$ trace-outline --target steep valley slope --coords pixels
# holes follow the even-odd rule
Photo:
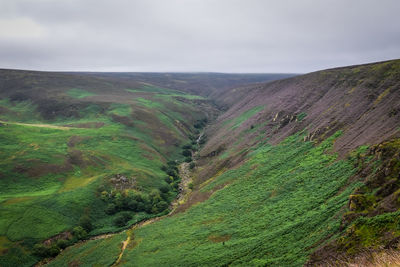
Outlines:
[[[201,96],[188,93],[198,87],[217,84],[209,75],[199,75],[194,82],[190,74],[180,76],[186,86],[187,92],[157,86],[157,74],[141,74],[140,78],[119,78],[123,74],[41,72],[13,70],[0,70],[0,266],[31,266],[43,258],[53,257],[66,247],[84,239],[103,234],[119,231],[145,219],[159,216],[168,212],[169,204],[179,193],[178,161],[191,161],[191,152],[185,146],[196,149],[195,141],[206,121],[211,120],[220,112],[213,102]],[[250,80],[254,82],[266,81],[279,77],[274,75],[229,75],[219,74],[219,79],[226,76],[225,86],[235,86]],[[167,85],[168,74],[158,74]],[[171,81],[180,83],[174,76]],[[110,255],[109,261],[115,261]]]
[[[400,60],[380,63],[327,70],[268,83],[241,87],[222,93],[218,101],[230,108],[207,127],[203,138],[207,141],[196,157],[196,166],[193,172],[193,191],[175,214],[158,221],[112,237],[108,239],[92,241],[67,249],[49,265],[66,265],[70,262],[91,265],[95,254],[101,262],[105,243],[118,252],[119,240],[130,240],[118,264],[129,266],[191,266],[195,265],[216,266],[236,265],[277,266],[325,265],[340,258],[342,266],[367,249],[396,247],[399,234],[398,196],[400,185],[398,181],[399,165],[400,95]]]
[[[189,194],[173,213],[158,220],[151,220],[125,231],[69,246],[50,262],[49,266],[222,266],[234,265],[259,266],[346,265],[372,255],[365,252],[384,253],[398,249],[400,238],[400,88],[400,59],[385,62],[331,69],[265,83],[239,85],[234,89],[214,90],[206,95],[211,98],[199,98],[182,91],[174,92],[174,100],[179,93],[195,102],[201,102],[200,106],[190,103],[192,114],[187,124],[196,126],[188,129],[186,135],[200,136],[200,148],[192,137],[192,145],[183,146],[192,152],[193,159]],[[127,225],[167,213],[163,211],[139,218],[135,216]],[[174,156],[160,159],[159,170],[164,165]],[[175,159],[183,161],[180,151],[175,151]],[[188,137],[180,142],[180,146],[190,141]],[[178,193],[171,189],[170,199]],[[225,112],[218,112],[216,107],[225,108]],[[87,95],[81,99],[91,99],[94,95]],[[51,123],[65,127],[69,124]],[[81,90],[70,94],[84,94]],[[120,83],[132,82],[129,78]],[[367,264],[374,265],[373,259]],[[20,203],[18,199],[11,203]]]

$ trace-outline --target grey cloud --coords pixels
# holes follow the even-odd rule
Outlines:
[[[133,1],[123,0],[105,1],[83,0],[0,0],[0,26],[8,25],[7,29],[0,30],[0,67],[47,70],[134,71],[208,71],[231,72],[306,72],[330,67],[399,58],[400,52],[400,17],[398,13],[400,2],[396,0],[334,0],[280,0],[140,0]],[[34,28],[38,34],[28,34]]]

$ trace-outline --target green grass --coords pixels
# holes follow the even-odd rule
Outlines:
[[[38,259],[30,254],[34,244],[64,231],[68,231],[77,225],[81,216],[86,213],[91,219],[94,229],[90,234],[95,235],[107,232],[114,232],[124,228],[114,226],[114,220],[119,214],[109,215],[105,213],[106,203],[100,199],[98,188],[107,184],[110,178],[119,173],[136,179],[135,191],[147,193],[166,184],[165,179],[166,174],[160,169],[168,160],[183,159],[181,152],[181,145],[189,141],[188,136],[191,132],[191,128],[177,130],[177,120],[186,125],[192,125],[204,115],[194,104],[186,103],[177,105],[173,97],[159,98],[163,89],[159,89],[157,96],[153,95],[140,104],[133,99],[129,104],[117,103],[106,105],[91,103],[79,111],[80,117],[58,117],[50,121],[45,121],[36,110],[37,107],[28,101],[20,102],[12,102],[6,99],[0,100],[0,106],[6,111],[1,113],[0,120],[6,120],[10,122],[0,126],[0,237],[8,241],[8,245],[0,246],[0,249],[9,249],[4,255],[4,262],[13,265],[18,257],[31,265]],[[95,94],[79,89],[71,89],[66,94],[77,99]],[[155,215],[142,212],[133,213],[128,225],[132,224]],[[98,128],[84,128],[71,127],[67,125],[77,125],[102,121],[102,126]],[[132,126],[127,126],[117,118],[128,118],[135,122]],[[146,113],[148,117],[135,116],[137,111]],[[78,159],[71,160],[78,150]],[[69,144],[76,139],[75,145]]]
[[[248,265],[273,266],[303,266],[314,245],[326,237],[339,231],[340,221],[340,210],[348,202],[348,197],[356,185],[344,188],[349,177],[354,173],[353,162],[338,160],[336,155],[330,152],[333,142],[341,134],[338,133],[316,147],[310,142],[302,142],[302,134],[291,136],[277,146],[263,144],[249,155],[245,164],[238,168],[224,172],[201,190],[206,191],[212,190],[218,186],[225,185],[223,189],[217,191],[207,200],[194,206],[187,211],[135,230],[135,248],[126,251],[121,261],[127,266],[195,266]],[[98,251],[86,251],[96,256]]]
[[[246,121],[261,111],[266,107],[264,106],[256,106],[244,112],[239,116],[225,122],[225,124],[229,124],[230,125],[230,129],[233,130],[239,127]]]
[[[95,93],[89,92],[85,90],[81,89],[74,88],[67,91],[67,95],[73,98],[81,99],[86,97],[96,95]]]
[[[140,104],[148,108],[161,108],[164,106],[159,102],[147,99],[140,97],[136,98],[135,97],[135,102],[136,101]]]
[[[0,237],[0,251],[1,255],[0,260],[0,266],[33,266],[37,262],[37,258],[33,256],[27,251],[18,243],[12,242],[3,236],[4,237]]]
[[[131,106],[127,104],[125,104],[113,103],[110,107],[110,113],[116,114],[122,116],[129,116],[131,114],[132,110]]]
[[[17,120],[21,122],[36,122],[40,121],[40,117],[39,113],[35,110],[37,106],[30,101],[11,102],[9,99],[0,99],[0,110],[4,109],[0,114],[0,120],[9,121],[13,121]]]
[[[153,155],[151,159],[144,157],[144,152],[140,146],[140,138],[136,141],[130,138],[124,131],[122,126],[114,124],[97,129],[80,129],[62,130],[14,125],[0,127],[1,142],[0,165],[1,174],[7,178],[0,181],[0,188],[2,204],[0,210],[2,214],[12,214],[13,216],[4,216],[0,225],[0,235],[5,235],[10,239],[15,241],[25,238],[45,238],[72,227],[77,221],[85,208],[92,207],[94,213],[98,213],[97,220],[106,215],[102,211],[104,204],[96,202],[94,182],[102,180],[102,177],[109,176],[118,173],[133,175],[137,178],[138,187],[145,191],[149,191],[153,188],[162,186],[164,174],[160,169],[163,159],[159,156]],[[19,173],[15,171],[16,166],[23,166],[27,168],[31,165],[40,169],[41,164],[45,167],[51,164],[55,166],[63,166],[72,148],[68,148],[67,144],[72,136],[79,136],[84,140],[73,148],[82,151],[83,159],[88,158],[90,166],[86,167],[77,167],[73,169],[38,177],[30,177],[25,173]],[[19,201],[12,203],[15,198],[26,198]],[[54,208],[54,212],[52,207],[47,207],[50,203]],[[75,217],[70,213],[76,213]],[[97,207],[93,204],[97,203]]]
[[[392,212],[386,213],[372,217],[360,217],[350,225],[344,235],[338,239],[338,244],[344,248],[348,254],[358,253],[360,250],[373,248],[384,247],[388,241],[388,236],[396,237],[400,237],[400,211]]]
[[[75,263],[82,267],[86,266],[110,266],[117,258],[120,251],[121,243],[126,238],[126,234],[121,234],[102,240],[95,240],[84,243],[81,243],[72,247],[66,249],[62,254],[49,264],[47,266],[51,267],[52,266],[62,266],[69,267],[71,263]],[[98,254],[93,254],[87,252],[91,251],[94,250],[98,252]],[[93,262],[97,263],[93,265]]]
[[[303,121],[303,119],[308,115],[304,112],[302,112],[298,114],[297,117],[297,121],[299,122]]]
[[[336,161],[336,156],[324,153],[331,148],[332,138],[316,147],[309,143],[300,142],[302,136],[292,136],[277,146],[263,146],[252,153],[247,163],[238,169],[226,172],[203,189],[210,190],[218,185],[229,184],[224,189],[217,192],[207,201],[197,205],[185,213],[139,229],[136,233],[137,240],[142,240],[136,248],[124,257],[128,265],[147,266],[161,263],[172,266],[237,264],[242,265],[260,263],[279,266],[299,266],[303,264],[311,250],[311,246],[328,235],[339,231],[340,217],[335,215],[347,201],[352,188],[348,188],[339,194],[338,192],[346,183],[347,179],[353,174],[352,164],[344,161]],[[218,243],[214,243],[209,240],[211,236],[230,236],[230,240],[225,241],[225,245]]]

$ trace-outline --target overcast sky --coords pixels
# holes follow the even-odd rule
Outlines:
[[[400,0],[207,0],[0,0],[0,68],[11,68],[45,70],[104,71],[206,71],[229,72],[291,72],[302,73],[332,67],[400,58]]]

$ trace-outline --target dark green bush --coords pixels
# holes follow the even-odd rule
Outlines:
[[[176,167],[177,166],[177,162],[175,161],[168,161],[167,164],[169,167]]]
[[[87,237],[87,233],[83,227],[79,226],[75,227],[74,227],[72,232],[75,238],[79,240],[81,240]]]
[[[144,211],[150,214],[151,212],[152,214],[152,203],[148,202],[147,201],[144,205]]]
[[[41,244],[37,244],[35,245],[34,245],[33,249],[33,253],[38,256],[41,257],[48,257],[49,255],[48,251],[48,247],[44,246],[46,245]]]
[[[64,239],[61,239],[57,240],[57,244],[56,242],[57,246],[61,249],[64,249],[68,246],[70,242]]]
[[[208,120],[207,118],[202,118],[204,119],[197,120],[195,124],[194,123],[194,128],[199,129],[203,128],[206,124],[207,124]]]
[[[145,211],[145,204],[142,202],[138,202],[137,205],[137,211]]]
[[[176,170],[172,169],[168,169],[166,172],[169,176],[176,177],[178,176]]]
[[[168,176],[164,179],[165,181],[166,182],[169,184],[171,184],[174,180],[172,176]]]
[[[159,190],[160,190],[161,193],[168,193],[170,190],[171,189],[169,185],[164,185],[162,186],[161,186]]]
[[[113,202],[115,204],[116,208],[116,210],[119,210],[123,209],[124,203],[124,196],[119,192],[117,192],[114,197]]]
[[[60,252],[61,251],[59,247],[55,244],[51,246],[48,249],[48,254],[50,257],[54,257],[58,255]]]
[[[105,202],[107,202],[109,199],[109,193],[106,191],[102,191],[100,194],[100,199]]]
[[[192,154],[190,150],[183,150],[182,153],[183,156],[188,157],[192,155],[190,154]]]
[[[47,246],[41,243],[35,244],[33,248],[33,254],[42,258],[50,257],[54,257],[58,255],[60,253],[61,249],[63,249],[67,247],[69,243],[67,240],[59,239],[56,243],[49,246]]]
[[[190,149],[188,150],[192,149],[192,144],[187,144],[182,147],[184,149]]]
[[[135,200],[133,199],[129,201],[128,204],[128,209],[132,210],[133,211],[138,211],[138,202]]]
[[[179,188],[179,183],[178,182],[174,182],[170,185],[176,190],[180,189]]]
[[[189,165],[189,168],[192,169],[195,167],[195,163],[193,162],[192,161]]]
[[[153,204],[158,202],[162,200],[161,195],[161,194],[160,190],[156,189],[153,189],[150,193],[149,195],[150,199]]]
[[[79,223],[79,225],[88,232],[89,232],[93,229],[93,225],[92,225],[90,217],[88,215],[84,215],[80,218]]]
[[[118,214],[114,221],[114,223],[117,227],[121,227],[125,226],[127,222],[131,219],[132,219],[131,213],[130,215],[128,212],[124,212],[119,214]]]
[[[115,214],[117,210],[117,208],[115,204],[111,203],[109,204],[108,204],[105,210],[106,213],[110,215]]]
[[[161,212],[167,209],[168,207],[168,203],[164,201],[160,201],[156,203],[155,203],[152,208],[152,213],[156,214]]]

